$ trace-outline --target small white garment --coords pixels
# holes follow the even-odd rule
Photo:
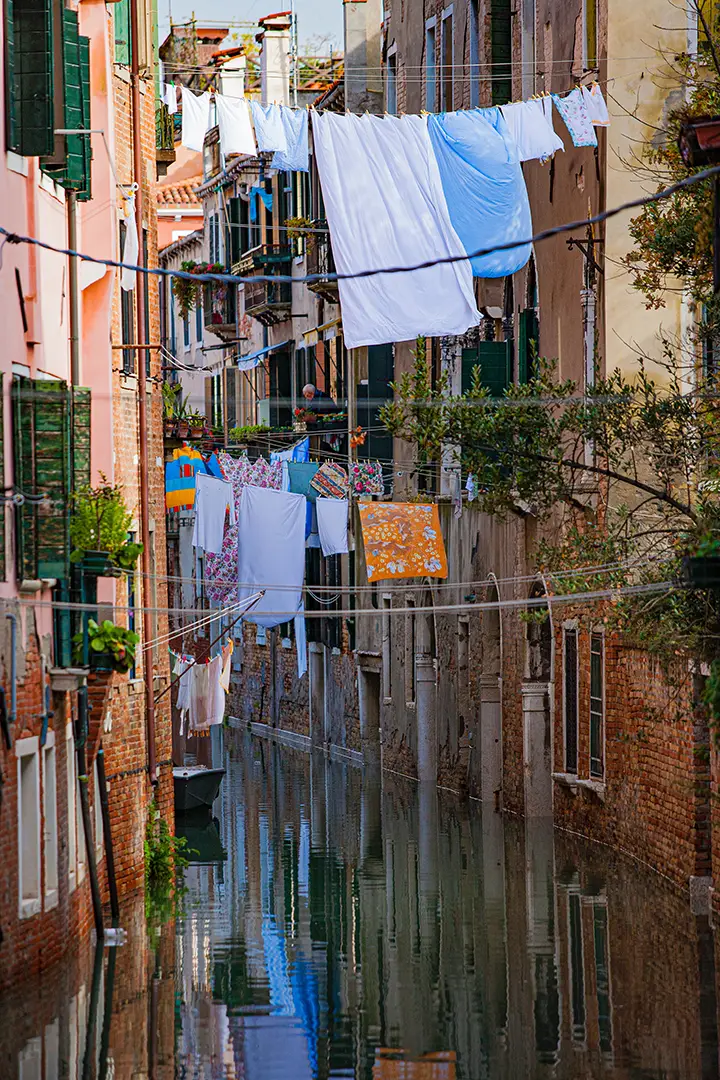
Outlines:
[[[177,656],[172,675],[179,676],[176,705],[179,713],[179,733],[181,737],[184,732],[184,722],[191,705],[192,669],[195,665],[193,658]]]
[[[188,732],[207,730],[210,705],[209,663],[196,663],[190,671],[191,679],[191,685]]]
[[[221,649],[222,663],[221,686],[226,693],[229,692],[230,686],[231,668],[231,664],[234,647],[232,639]]]
[[[280,106],[281,117],[287,145],[286,150],[276,151],[271,162],[271,167],[280,171],[309,171],[309,128],[308,113],[307,109]]]
[[[282,120],[282,114],[278,105],[263,105],[252,100],[250,106],[255,129],[258,151],[263,152],[287,152],[287,139]]]
[[[177,98],[176,85],[173,83],[165,83],[162,99],[166,106],[170,115],[174,115],[177,111]]]
[[[138,265],[139,244],[135,206],[135,195],[130,195],[124,198],[124,212],[125,234],[121,262],[133,265]],[[124,267],[121,272],[120,284],[123,291],[131,291],[135,288],[136,280],[136,271]]]
[[[224,155],[237,154],[255,156],[257,152],[255,137],[253,131],[248,103],[245,98],[232,98],[217,94],[215,98],[221,150]]]
[[[197,472],[195,479],[196,489],[194,502],[195,518],[192,542],[196,548],[200,548],[206,553],[218,554],[222,550],[226,510],[230,510],[230,525],[236,522],[236,513],[232,486],[229,482],[204,473]]]
[[[207,664],[208,672],[208,715],[207,720],[208,726],[219,725],[223,723],[225,712],[226,694],[222,684],[223,660],[222,655],[218,655]]]
[[[593,83],[590,88],[582,86],[582,95],[591,121],[594,126],[608,127],[610,123],[609,115],[606,103],[599,84]]]
[[[314,145],[338,273],[347,274],[393,266],[411,266],[449,256],[461,256],[458,262],[438,264],[410,273],[381,274],[339,282],[346,348],[460,334],[481,321],[475,302],[472,269],[458,235],[452,225],[425,117],[413,116],[338,115],[327,112],[313,114]]]
[[[348,500],[328,497],[319,497],[316,501],[317,522],[321,548],[324,556],[348,553]]]
[[[559,150],[565,150],[562,140],[555,132],[552,123],[552,99],[547,97],[504,105],[499,108],[517,145],[520,162],[537,159],[545,160]]]
[[[183,85],[181,89],[182,99],[182,127],[181,144],[189,149],[202,152],[205,136],[209,128],[210,114],[210,95],[208,91],[197,95]]]
[[[265,594],[252,608],[246,617],[247,621],[269,628],[292,619],[300,608],[305,566],[306,497],[300,494],[247,485],[242,490],[238,518],[238,559],[239,601],[244,600],[265,588]]]

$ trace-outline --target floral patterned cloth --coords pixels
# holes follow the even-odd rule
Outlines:
[[[348,475],[345,469],[335,462],[325,462],[320,467],[310,482],[310,486],[314,489],[315,498],[318,494],[332,498],[346,498],[348,490]]]
[[[568,129],[573,143],[576,147],[597,146],[597,138],[593,124],[580,88],[576,88],[569,94],[563,97],[553,94],[553,101]]]
[[[205,590],[210,601],[226,606],[236,601],[238,594],[238,525],[226,527],[221,550],[217,555],[207,554],[205,558]],[[282,490],[282,461],[270,463],[261,457],[252,462],[246,455],[236,458],[222,452],[219,456],[220,464],[227,479],[232,485],[235,502],[238,507],[243,487],[249,485]]]
[[[447,557],[440,528],[438,509],[435,504],[391,503],[359,503],[359,511],[363,535],[368,581],[399,578],[426,577],[448,577]]]
[[[353,464],[351,468],[351,479],[352,491],[356,494],[363,494],[384,495],[384,482],[381,462],[360,461]]]

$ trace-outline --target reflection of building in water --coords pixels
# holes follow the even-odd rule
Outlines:
[[[701,988],[697,928],[683,898],[657,878],[553,831],[550,822],[505,820],[490,809],[468,808],[450,796],[388,776],[375,780],[346,763],[300,754],[242,736],[231,750],[220,827],[228,862],[190,868],[182,938],[183,1047],[194,1047],[194,1074],[215,1080],[214,1063],[225,1062],[223,1075],[273,1080],[354,1076],[361,1080],[462,1080],[553,1076],[561,1080],[592,1074],[622,1080],[634,1069],[648,1076],[704,1077],[700,1056],[717,1061],[717,1029],[700,1030],[700,993],[708,1016],[716,988],[706,948]],[[226,1010],[227,1025],[211,1024],[208,1002]],[[213,1036],[201,1044],[198,1027]]]

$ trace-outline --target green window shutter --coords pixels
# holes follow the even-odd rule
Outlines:
[[[491,100],[493,105],[505,104],[512,99],[512,17],[510,0],[491,0],[491,45],[492,83]]]
[[[91,391],[84,387],[73,387],[71,391],[72,395],[72,486],[75,491],[80,487],[90,485],[91,479]]]
[[[119,0],[113,7],[115,51],[115,62],[124,65],[130,65],[130,0]]]
[[[519,316],[518,343],[518,384],[524,384],[534,377],[539,345],[539,325],[535,309],[530,308],[520,311]]]
[[[89,39],[78,34],[78,13],[63,7],[62,14],[63,100],[64,115],[62,126],[68,130],[77,130],[91,127],[89,71]],[[84,201],[90,198],[91,135],[67,135],[65,139],[65,156],[61,164],[54,160],[44,166],[45,170],[67,189],[75,190],[79,199]]]
[[[5,58],[6,78],[6,90],[7,148],[26,156],[39,156],[50,152],[54,144],[52,9],[51,0],[7,0],[5,14],[6,52]]]
[[[476,349],[462,349],[462,392],[466,393],[471,389],[473,368],[480,366],[482,386],[486,389],[491,397],[503,397],[511,382],[511,353],[512,343],[505,341],[481,341]]]
[[[68,503],[70,491],[70,399],[65,382],[31,380],[24,377],[14,377],[13,382],[13,427],[15,486],[26,494],[46,496],[42,503],[25,503],[17,508],[17,536],[18,576],[22,579],[67,577],[69,572]]]
[[[89,52],[90,42],[88,37],[79,35],[78,40],[82,114],[82,122],[79,126],[90,129],[91,125],[90,106],[90,63]],[[91,163],[92,155],[90,135],[77,137],[81,149],[83,160],[83,180],[82,185],[77,192],[78,201],[87,201],[91,199]]]

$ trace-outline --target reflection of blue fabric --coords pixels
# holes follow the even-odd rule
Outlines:
[[[272,168],[282,171],[309,171],[308,122],[308,113],[306,109],[291,109],[281,105],[281,118],[287,142],[287,151],[275,151],[271,164]]]
[[[516,146],[499,109],[492,108],[432,115],[428,118],[429,134],[435,153],[452,224],[468,253],[532,236],[532,227],[529,200]],[[470,260],[474,275],[480,277],[502,277],[514,273],[528,262],[532,246],[524,244],[518,247],[496,252]]]
[[[309,1061],[314,1078],[318,1075],[317,1045],[320,1033],[319,991],[316,974],[310,962],[300,956],[292,965],[290,974],[295,1010],[302,1023],[307,1040]]]

